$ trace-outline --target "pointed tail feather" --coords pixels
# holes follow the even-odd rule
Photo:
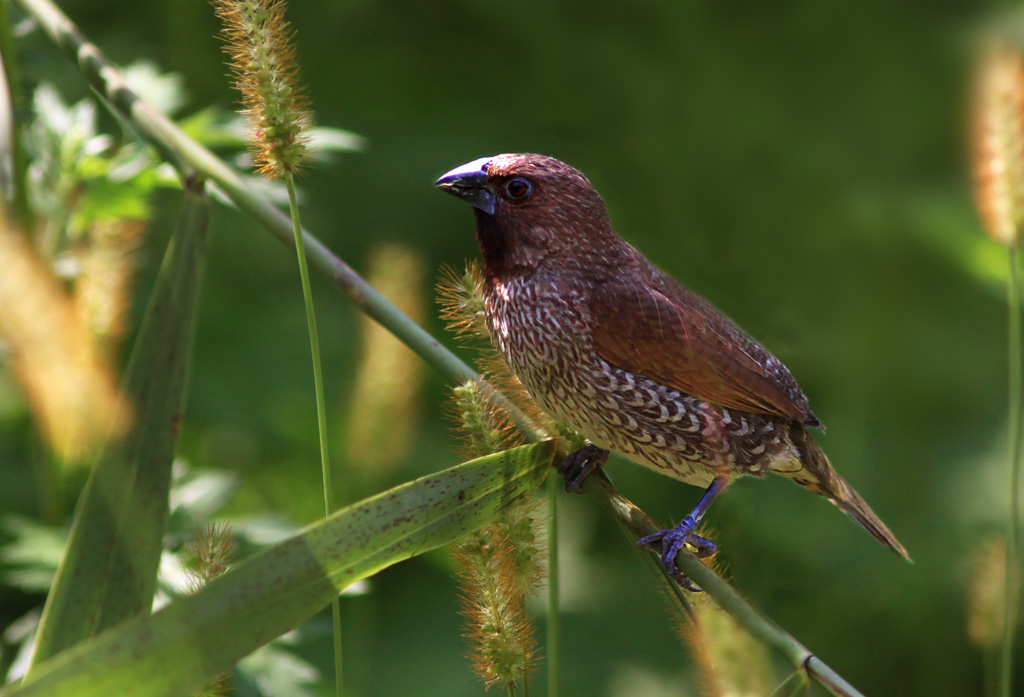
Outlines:
[[[906,550],[894,535],[864,500],[832,467],[827,457],[810,435],[800,425],[795,425],[790,434],[794,443],[802,453],[801,469],[797,471],[778,471],[806,488],[825,497],[862,526],[877,540],[911,562]]]

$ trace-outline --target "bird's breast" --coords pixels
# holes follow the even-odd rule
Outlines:
[[[506,280],[493,279],[489,284],[485,300],[485,317],[492,337],[516,374],[522,381],[527,375],[542,371],[567,371],[580,364],[592,350],[589,325],[589,313],[581,293],[573,289],[560,288],[555,281],[513,278]]]

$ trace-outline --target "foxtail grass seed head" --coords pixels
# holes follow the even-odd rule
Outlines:
[[[462,274],[450,267],[444,267],[437,288],[438,302],[441,307],[440,314],[448,330],[452,332],[460,339],[476,339],[489,340],[489,334],[484,320],[483,277],[479,262],[468,261]]]
[[[235,556],[236,544],[234,535],[230,526],[225,523],[210,523],[199,530],[190,547],[192,557],[189,567],[186,571],[189,595],[193,595],[214,579],[227,571]]]
[[[469,457],[480,457],[498,452],[522,443],[522,437],[514,427],[513,421],[507,411],[497,404],[493,388],[480,380],[469,380],[455,387],[449,409],[453,414],[456,425],[454,431],[463,443],[462,452]]]
[[[1004,582],[1006,571],[1005,540],[1001,537],[988,540],[976,551],[971,564],[967,593],[967,634],[972,643],[984,650],[996,650],[1002,638],[1006,603],[1006,587]]]
[[[743,697],[774,694],[774,672],[766,646],[743,629],[706,594],[691,594],[688,598],[693,615],[684,619],[674,612],[676,630],[692,650],[700,671],[706,694],[724,697]],[[723,573],[719,567],[716,572]]]
[[[470,260],[461,274],[450,267],[443,270],[437,288],[437,300],[440,306],[440,314],[448,329],[459,339],[476,345],[481,348],[476,363],[478,370],[492,386],[503,394],[534,423],[550,434],[555,434],[555,427],[546,413],[542,411],[519,380],[513,375],[504,358],[493,345],[484,317],[484,278],[479,262]],[[508,443],[505,448],[517,444],[519,440]],[[456,415],[461,416],[460,407],[456,406]],[[501,419],[504,424],[506,414]],[[477,455],[482,453],[470,452]]]
[[[516,506],[502,519],[469,535],[456,545],[454,556],[460,568],[458,573],[466,637],[470,646],[468,655],[477,674],[489,689],[493,685],[503,685],[512,693],[517,685],[523,685],[534,667],[537,650],[533,629],[525,610],[525,598],[536,589],[543,575],[544,550],[536,531],[535,502]]]
[[[209,582],[227,572],[235,556],[236,544],[234,535],[230,525],[223,523],[211,523],[198,530],[195,538],[189,546],[192,557],[186,570],[187,594],[194,595],[204,588]],[[215,677],[200,690],[192,693],[190,697],[222,697],[230,692],[230,680],[228,674],[222,674]]]
[[[237,88],[242,94],[242,101],[252,124],[251,143],[259,172],[273,178],[297,173],[307,156],[308,132],[312,119],[308,99],[298,81],[298,72],[292,44],[293,33],[284,17],[285,0],[213,0],[216,13],[224,24],[222,36],[226,43],[225,51],[230,57]]]
[[[983,52],[976,75],[972,118],[974,171],[976,183],[976,200],[988,234],[1000,244],[1011,246],[1018,243],[1024,223],[1024,61],[1019,50],[1005,45],[989,45]]]
[[[423,371],[423,362],[416,354],[381,325],[364,315],[360,320],[362,349],[348,410],[345,445],[350,465],[372,479],[387,476],[406,457],[412,445],[420,414],[420,387]],[[371,285],[393,301],[404,314],[419,324],[425,315],[424,279],[426,265],[421,255],[410,247],[394,244],[382,244],[372,250],[368,264],[367,277]]]

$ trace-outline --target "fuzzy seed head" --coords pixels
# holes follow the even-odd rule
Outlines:
[[[972,117],[974,166],[977,203],[990,238],[1011,247],[1019,241],[1024,220],[1024,63],[1019,50],[1005,46],[990,46],[985,50],[977,73]]]
[[[458,572],[466,637],[470,645],[469,656],[476,672],[488,688],[494,685],[502,685],[512,690],[513,686],[523,684],[534,666],[537,649],[534,638],[534,630],[525,611],[525,598],[536,590],[543,576],[544,547],[537,532],[535,513],[537,502],[527,502],[512,509],[500,520],[465,537],[455,548],[454,557],[459,567]]]
[[[498,452],[520,444],[523,437],[515,430],[511,417],[497,402],[494,389],[481,380],[470,380],[453,388],[453,398],[448,410],[453,414],[456,425],[455,432],[463,442],[462,452],[469,457],[480,457]]]
[[[235,556],[236,546],[235,538],[231,527],[224,523],[210,523],[198,531],[195,538],[189,546],[192,557],[186,571],[188,595],[194,595],[204,588],[209,582],[228,571]],[[200,690],[192,693],[189,697],[222,697],[229,693],[229,674],[221,674],[213,678]]]
[[[448,330],[454,333],[459,340],[478,339],[488,340],[489,336],[484,317],[484,281],[479,262],[467,261],[464,271],[460,273],[450,267],[443,268],[437,288],[438,302],[441,307],[440,315]]]
[[[480,264],[475,261],[468,261],[462,274],[450,268],[444,269],[438,283],[437,292],[441,318],[445,321],[447,329],[455,334],[457,338],[478,347],[477,369],[494,388],[480,387],[483,394],[496,388],[533,421],[550,434],[555,435],[555,428],[547,414],[542,411],[515,375],[511,372],[505,359],[494,346],[485,322],[484,279]],[[511,428],[511,418],[503,412],[496,416],[501,429]],[[460,429],[466,433],[461,421],[462,407],[456,403],[455,412],[460,419]],[[500,411],[493,399],[487,398],[491,405],[488,409]],[[505,449],[520,442],[506,441]],[[471,449],[469,454],[477,456],[485,454]]]
[[[211,523],[200,530],[191,544],[192,559],[190,566],[187,570],[189,595],[194,595],[212,580],[226,572],[234,558],[236,546],[233,533],[229,525],[222,523]]]
[[[773,694],[774,674],[766,647],[742,628],[710,598],[704,594],[692,594],[687,597],[690,611],[684,618],[676,613],[676,630],[689,646],[700,670],[705,694],[720,696],[739,697]],[[723,570],[713,560],[708,563],[717,573],[724,574]]]
[[[251,146],[256,157],[258,172],[274,178],[297,173],[307,155],[308,133],[312,118],[307,97],[298,82],[298,73],[292,44],[293,34],[284,16],[285,0],[213,0],[216,13],[225,25],[221,33],[226,44],[224,50],[230,57],[237,88],[242,94],[242,102],[251,122]]]
[[[1005,541],[1002,537],[987,540],[976,552],[971,564],[967,598],[967,634],[972,643],[984,650],[992,651],[997,649],[1003,636],[1007,600],[1005,581],[1006,574]]]

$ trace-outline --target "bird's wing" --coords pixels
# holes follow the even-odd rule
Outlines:
[[[658,272],[645,283],[620,279],[601,284],[592,297],[589,308],[595,319],[594,340],[598,354],[617,367],[646,376],[661,384],[713,404],[745,411],[780,416],[808,425],[820,425],[809,409],[805,396],[783,364],[707,302]]]

